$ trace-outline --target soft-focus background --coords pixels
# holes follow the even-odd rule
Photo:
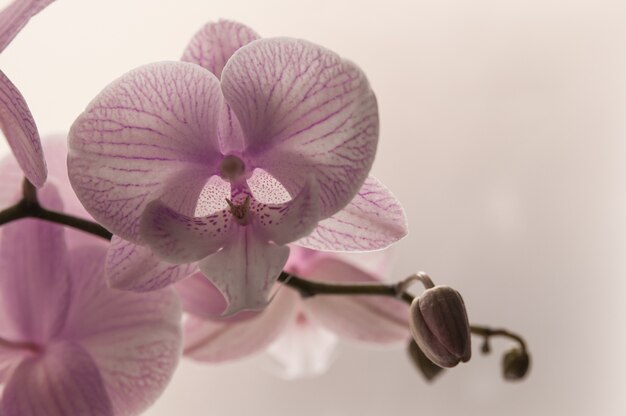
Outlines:
[[[429,385],[412,368],[402,349],[382,350],[342,344],[330,372],[319,378],[287,382],[268,373],[266,356],[214,368],[183,361],[164,396],[146,414],[151,415],[297,415],[301,416],[456,415],[625,415],[626,407],[624,391],[626,302],[622,301],[626,271],[626,5],[623,1],[477,0],[440,0],[436,1],[242,0],[59,0],[34,19],[0,57],[0,67],[24,93],[42,133],[63,132],[103,86],[127,70],[152,61],[178,59],[188,40],[204,22],[226,17],[246,23],[265,36],[301,37],[326,46],[359,64],[367,74],[379,99],[382,133],[374,173],[394,191],[406,208],[412,233],[397,246],[393,278],[398,279],[418,269],[428,271],[438,282],[453,285],[463,293],[473,322],[508,327],[527,336],[534,360],[531,376],[524,383],[508,384],[500,378],[500,353],[511,344],[495,339],[493,355],[483,358],[475,345],[475,357]],[[0,152],[7,152],[4,140],[0,140]]]

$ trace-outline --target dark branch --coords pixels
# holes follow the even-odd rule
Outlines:
[[[415,296],[406,291],[407,287],[406,281],[390,284],[379,283],[375,284],[354,284],[330,283],[308,280],[282,271],[279,276],[278,281],[298,291],[304,299],[318,295],[344,295],[385,296],[395,298],[411,304]],[[111,232],[95,222],[45,208],[41,206],[37,198],[36,189],[28,181],[24,179],[23,198],[18,203],[0,212],[0,226],[13,221],[25,218],[36,218],[64,225],[110,240],[112,236]],[[522,349],[526,350],[526,344],[522,337],[505,329],[495,329],[474,325],[470,328],[473,334],[484,337],[501,336],[509,338],[518,342]]]

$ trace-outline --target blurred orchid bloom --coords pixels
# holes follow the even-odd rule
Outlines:
[[[288,287],[281,287],[272,303],[262,312],[252,313],[248,312],[227,318],[219,318],[221,310],[227,303],[216,288],[199,274],[176,284],[184,310],[190,314],[185,323],[185,356],[203,362],[215,363],[236,359],[267,350],[276,361],[284,367],[284,375],[290,378],[299,376],[319,374],[327,368],[338,336],[347,339],[378,344],[404,343],[410,336],[408,320],[408,305],[397,299],[372,296],[317,296],[302,300],[299,293]],[[314,280],[338,283],[373,283],[381,281],[381,276],[362,269],[335,254],[324,253],[293,247],[286,269],[293,274]],[[357,263],[363,258],[368,254],[362,254],[355,258]]]
[[[191,269],[180,270],[174,264],[195,264],[226,298],[225,316],[246,309],[257,310],[267,306],[269,292],[290,255],[286,244],[294,242],[308,247],[329,250],[374,250],[386,247],[406,235],[406,220],[400,204],[380,182],[367,176],[373,161],[378,139],[378,116],[376,99],[362,70],[320,46],[294,39],[261,39],[248,27],[230,21],[206,25],[193,38],[183,56],[184,62],[164,62],[141,67],[122,76],[97,96],[71,127],[68,164],[70,179],[80,200],[97,221],[117,235],[108,256],[107,274],[114,287],[140,291],[163,287],[187,276]],[[158,280],[147,282],[143,270],[161,270]]]
[[[94,244],[94,237],[76,234],[76,238],[83,237],[84,243],[69,249],[62,226],[33,219],[26,219],[3,226],[0,237],[0,379],[4,384],[0,405],[2,416],[136,415],[156,400],[168,383],[178,362],[182,343],[180,323],[181,316],[179,300],[173,290],[156,291],[148,294],[137,294],[107,289],[104,277],[105,244]],[[47,184],[38,194],[43,204],[54,209],[61,209],[60,197],[53,185]]]
[[[35,186],[40,187],[46,182],[47,171],[38,131],[32,115],[23,96],[17,88],[1,70],[0,72],[0,128],[5,136],[12,151],[27,179]],[[0,12],[0,52],[2,52],[31,18],[55,0],[15,0]]]

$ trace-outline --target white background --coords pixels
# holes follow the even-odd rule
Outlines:
[[[402,349],[382,350],[343,344],[333,368],[321,378],[285,382],[267,373],[260,358],[213,368],[183,361],[164,396],[146,414],[151,415],[299,415],[304,416],[373,415],[625,415],[624,381],[626,370],[624,283],[626,276],[626,7],[623,1],[478,0],[398,1],[333,1],[59,0],[34,19],[0,57],[0,67],[24,93],[42,134],[67,131],[73,120],[102,87],[129,69],[153,61],[178,59],[191,35],[206,21],[228,18],[246,23],[262,35],[300,37],[326,46],[359,64],[367,74],[379,99],[382,132],[374,173],[392,189],[407,209],[411,234],[397,246],[396,280],[418,269],[428,271],[436,281],[453,285],[463,293],[473,322],[509,327],[526,335],[533,355],[533,370],[527,382],[508,384],[500,379],[499,354],[511,344],[496,340],[492,357],[482,357],[475,348],[474,358],[429,385],[413,370]]]

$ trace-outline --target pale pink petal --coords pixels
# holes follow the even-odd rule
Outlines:
[[[47,172],[39,135],[35,122],[23,96],[1,70],[0,73],[0,128],[4,134],[12,151],[24,174],[33,185],[41,187],[46,180]]]
[[[0,303],[3,309],[2,313],[11,324],[14,336],[19,337],[13,341],[26,340],[36,342],[44,342],[57,333],[64,324],[70,299],[70,288],[68,280],[67,253],[63,226],[33,219],[24,219],[3,226],[0,244]],[[57,193],[49,184],[41,191],[41,198],[54,208],[62,206]]]
[[[239,23],[225,20],[221,20],[216,23],[212,22],[205,24],[193,37],[187,47],[181,59],[183,61],[194,63],[207,69],[220,78],[223,69],[227,62],[235,51],[259,37],[251,28]]]
[[[184,355],[195,360],[207,362],[218,362],[238,359],[264,350],[285,328],[294,318],[299,299],[299,295],[295,292],[286,288],[279,292],[267,308],[254,318],[235,323],[227,322],[223,323],[191,317],[184,323],[185,341]]]
[[[176,211],[159,201],[153,201],[146,208],[141,221],[141,235],[143,240],[158,257],[168,262],[180,264],[198,261],[214,253],[225,245],[227,241],[236,238],[231,213],[225,210],[203,217],[193,217],[182,214]]]
[[[358,67],[322,47],[300,40],[281,38],[256,40],[237,51],[229,61],[222,74],[222,88],[226,100],[237,116],[247,141],[246,154],[253,159],[256,167],[264,169],[281,182],[291,195],[298,195],[312,173],[320,185],[320,202],[322,217],[328,217],[340,210],[353,198],[367,176],[373,161],[378,139],[378,111],[375,97],[364,74]]]
[[[309,234],[315,227],[318,222],[320,213],[319,198],[319,188],[317,182],[310,177],[306,184],[295,198],[287,203],[279,204],[258,204],[257,206],[259,211],[257,212],[258,226],[263,230],[263,234],[270,240],[279,245],[283,245],[294,241]]]
[[[14,348],[11,346],[6,346],[0,345],[0,384],[4,384],[11,376],[16,367],[21,363],[23,359],[32,355],[32,351],[22,348]],[[11,337],[6,331],[1,331],[2,337],[9,340]],[[5,320],[6,318],[0,315],[0,320]]]
[[[215,23],[211,22],[205,25],[194,35],[180,60],[197,64],[210,71],[219,78],[225,65],[235,51],[259,37],[253,30],[246,26],[236,22],[222,20]],[[219,121],[218,137],[221,149],[224,154],[239,153],[243,150],[244,140],[240,125],[229,106],[224,102]]]
[[[217,140],[217,119],[223,103],[219,82],[213,74],[194,64],[178,62],[162,62],[141,67],[126,74],[105,88],[90,104],[74,123],[69,135],[70,151],[68,160],[69,176],[74,189],[87,210],[97,221],[117,235],[130,241],[139,242],[139,219],[147,204],[159,198],[173,208],[183,212],[176,204],[194,205],[209,176],[217,173],[220,156]]]
[[[48,182],[54,184],[60,195],[64,205],[64,212],[83,218],[90,218],[90,216],[84,208],[78,199],[70,184],[68,176],[67,161],[68,152],[67,135],[53,135],[51,136],[43,136],[42,141],[43,149],[45,154],[48,168]]]
[[[398,241],[408,234],[408,230],[406,216],[400,203],[390,191],[374,177],[369,176],[353,200],[343,209],[331,217],[320,222],[310,235],[296,242],[300,246],[318,250],[331,251],[367,251],[383,249]]]
[[[73,300],[61,338],[78,341],[90,354],[99,368],[116,415],[138,414],[155,401],[167,385],[177,365],[182,345],[181,332],[181,311],[177,297],[171,289],[140,293],[107,289],[104,277],[104,263],[106,251],[103,247],[85,246],[70,252]]]
[[[111,288],[142,292],[160,289],[175,283],[191,274],[197,269],[195,264],[176,265],[162,261],[148,248],[140,246],[113,235],[107,254],[106,263],[106,276],[108,284]]]
[[[310,316],[338,335],[356,340],[378,343],[391,343],[405,341],[410,337],[408,323],[408,305],[399,300],[381,296],[324,296],[320,295],[304,300],[304,306],[310,312]],[[379,281],[375,278],[355,267],[341,261],[329,258],[321,258],[306,274],[307,279],[333,282],[356,283],[354,282],[375,283]]]
[[[0,413],[4,416],[65,416],[70,415],[93,416],[106,416],[115,414],[101,375],[96,363],[87,351],[78,344],[68,342],[49,345],[43,354],[27,358],[17,367],[3,392],[0,404]]]
[[[0,207],[4,208],[16,203],[21,199],[22,193],[22,183],[24,175],[13,155],[6,155],[0,162],[0,178],[3,178],[0,182]]]
[[[197,272],[176,284],[175,289],[179,296],[183,311],[203,319],[215,319],[220,317],[227,308],[227,302],[222,294],[201,272]]]
[[[269,242],[260,235],[253,226],[237,226],[233,226],[233,234],[223,249],[199,262],[198,266],[207,278],[217,287],[227,300],[228,306],[224,312],[224,316],[231,315],[243,310],[258,310],[267,306],[269,294],[289,256],[289,248],[285,246],[278,246]]]
[[[275,371],[280,376],[286,379],[317,376],[326,372],[331,364],[338,341],[337,336],[307,318],[305,314],[300,313],[289,325],[279,338],[268,347],[267,351],[277,366]]]
[[[0,12],[0,52],[2,52],[27,23],[32,17],[54,1],[55,0],[14,0],[9,5]]]

